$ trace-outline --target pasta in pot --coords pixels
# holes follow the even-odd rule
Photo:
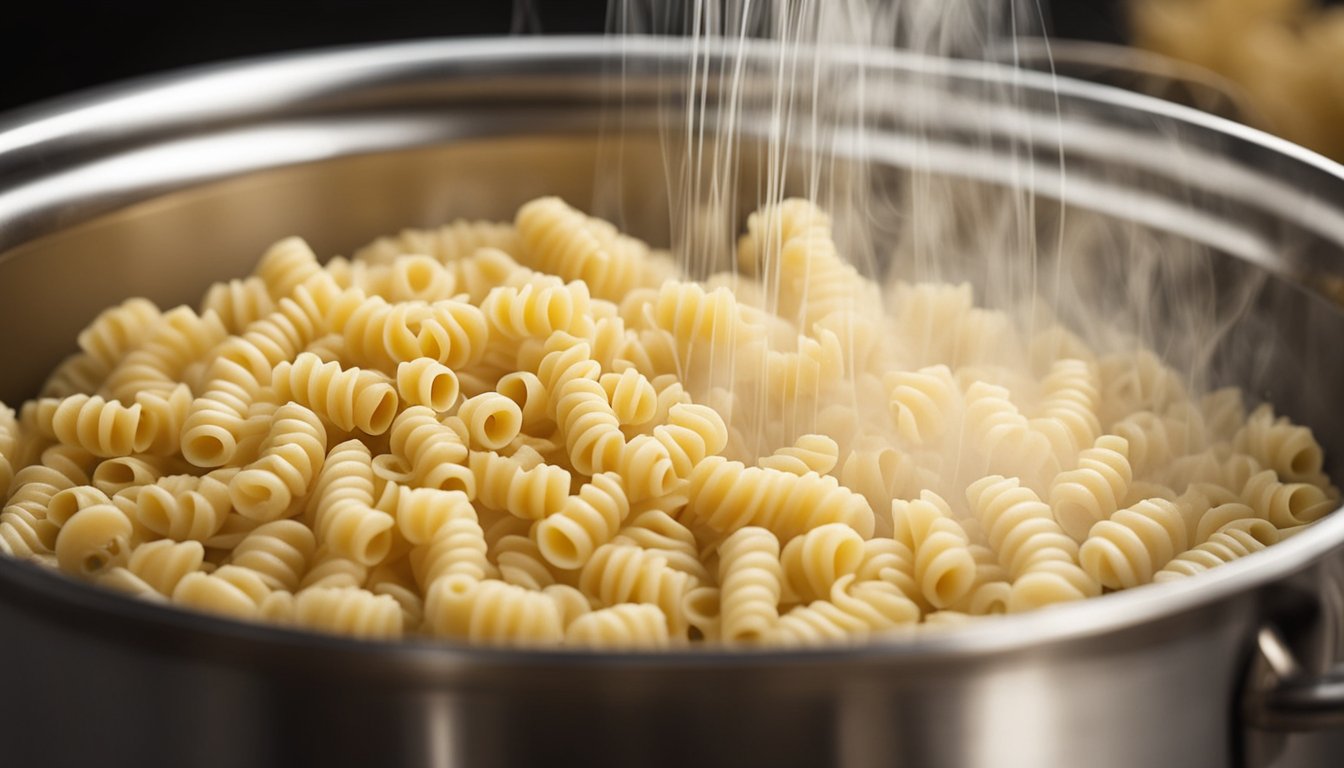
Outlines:
[[[825,213],[797,199],[754,213],[737,252],[739,273],[720,273],[703,283],[680,279],[665,256],[553,197],[525,204],[514,223],[463,222],[383,239],[324,266],[300,238],[269,248],[251,276],[211,287],[199,312],[131,299],[98,315],[37,401],[0,412],[0,552],[42,563],[113,591],[223,615],[372,639],[424,635],[471,643],[631,650],[706,644],[807,646],[860,640],[882,632],[1034,609],[1189,576],[1254,553],[1313,524],[1338,504],[1312,433],[1262,407],[1249,413],[1235,389],[1198,397],[1152,353],[1099,354],[1058,325],[1024,338],[1005,314],[974,307],[969,286],[899,284],[885,293],[840,257]]]

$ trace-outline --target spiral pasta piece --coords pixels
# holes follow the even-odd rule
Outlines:
[[[785,574],[780,562],[780,544],[771,532],[762,528],[747,526],[736,531],[719,544],[720,638],[728,642],[749,643],[759,641],[773,632],[779,618],[778,607],[783,593]]]
[[[249,569],[232,565],[224,565],[207,574],[202,572],[189,573],[179,581],[171,597],[172,602],[198,610],[234,618],[250,619],[258,616],[262,604],[272,592],[260,576]]]
[[[153,533],[179,541],[191,540],[205,542],[220,531],[232,506],[229,493],[229,483],[237,473],[233,468],[215,471],[200,477],[189,475],[175,475],[159,478],[153,485],[141,487],[135,497],[135,515],[138,522]]]
[[[271,590],[296,592],[316,551],[317,541],[311,529],[301,523],[291,520],[280,520],[261,525],[246,534],[234,548],[230,560],[231,564],[253,570]]]
[[[96,395],[73,395],[60,400],[46,399],[38,402],[38,425],[44,434],[66,444],[80,447],[98,456],[107,457],[126,456],[144,452],[151,446],[154,436],[151,422],[142,417],[142,407],[138,404],[126,406],[116,400],[108,401]]]
[[[387,595],[377,595],[364,589],[344,587],[312,587],[296,593],[294,601],[294,622],[297,626],[368,639],[397,639],[403,634],[403,610],[396,600]]]
[[[1030,489],[1022,487],[1015,478],[989,476],[977,481],[966,489],[967,500],[979,519],[989,542],[1013,580],[1008,610],[1016,612],[1052,603],[1079,599],[1098,594],[1101,588],[1077,563],[1078,544],[1060,528],[1049,508]]]
[[[791,445],[779,449],[769,456],[762,457],[757,463],[760,467],[802,475],[812,471],[822,476],[833,470],[838,462],[838,446],[834,440],[826,435],[814,434],[806,434],[801,436]]]
[[[1315,481],[1320,477],[1324,461],[1322,449],[1308,427],[1291,425],[1285,418],[1276,419],[1272,410],[1267,404],[1256,409],[1233,438],[1234,447],[1256,459],[1261,465],[1273,470],[1282,478],[1289,481]]]
[[[598,548],[580,572],[578,586],[583,593],[604,607],[625,603],[646,603],[658,606],[667,617],[670,631],[675,638],[683,636],[688,626],[682,608],[685,595],[695,584],[689,575],[670,567],[666,558],[629,545],[608,543]]]
[[[937,608],[952,606],[974,586],[977,569],[965,532],[955,522],[945,501],[931,491],[924,491],[917,501],[892,501],[893,538],[909,548],[914,556],[914,575],[924,601]]]
[[[1313,522],[1332,511],[1338,503],[1319,487],[1305,483],[1282,483],[1278,481],[1275,471],[1268,469],[1250,476],[1241,491],[1241,497],[1255,512],[1257,516],[1268,520],[1278,528],[1286,528]]]
[[[415,360],[403,362],[398,365],[396,375],[396,386],[402,402],[411,405],[427,406],[436,413],[448,412],[457,402],[460,390],[460,385],[456,374],[449,368],[429,358],[419,358]]]
[[[457,416],[466,424],[471,446],[488,450],[498,450],[508,445],[519,435],[523,424],[522,411],[513,400],[495,392],[488,392],[466,399],[459,408]]]
[[[1171,581],[1184,577],[1193,576],[1214,567],[1257,552],[1279,540],[1279,533],[1270,522],[1256,518],[1252,518],[1230,524],[1196,547],[1179,554],[1154,575],[1153,581],[1158,583]]]
[[[671,642],[666,618],[658,607],[648,604],[621,604],[582,614],[567,625],[565,632],[565,644],[605,650],[660,649],[668,647]]]
[[[202,301],[201,312],[214,311],[227,331],[234,334],[239,333],[252,323],[274,312],[275,304],[266,281],[256,275],[248,278],[214,283],[207,291]]]
[[[1150,499],[1116,512],[1108,519],[1095,524],[1079,550],[1079,561],[1084,570],[1104,587],[1115,589],[1129,588],[1151,581],[1155,573],[1187,548],[1186,525],[1175,503],[1161,499]]]
[[[563,639],[564,627],[559,606],[555,599],[544,592],[536,592],[495,580],[479,581],[462,574],[455,574],[436,581],[429,587],[425,607],[427,626],[435,636],[457,638],[484,644],[522,646],[554,645]]]
[[[1054,481],[1050,490],[1050,504],[1056,520],[1064,531],[1078,542],[1086,538],[1095,523],[1110,518],[1125,498],[1133,475],[1128,459],[1128,445],[1124,438],[1108,435],[1099,438],[1094,446],[1083,451],[1079,457],[1077,469],[1061,473]]]
[[[767,528],[785,541],[826,523],[841,522],[853,528],[862,536],[872,536],[874,527],[873,511],[863,497],[842,486],[833,477],[810,474],[799,476],[775,470],[751,467],[716,456],[710,456],[699,463],[691,473],[685,517],[689,520],[725,534],[751,524]]]
[[[181,380],[187,366],[204,358],[207,353],[227,337],[227,332],[218,316],[211,311],[198,315],[188,307],[182,306],[163,314],[145,333],[145,340],[128,353],[109,374],[102,388],[112,401],[131,402],[141,391],[169,393]]]
[[[619,475],[615,473],[603,473],[595,476],[579,490],[578,494],[569,497],[555,514],[549,515],[538,523],[534,530],[540,552],[546,561],[559,568],[572,570],[580,567],[589,559],[596,548],[608,542],[615,535],[630,512],[629,502]]]
[[[832,588],[830,598],[795,608],[781,617],[769,640],[784,647],[815,646],[833,642],[857,641],[877,632],[917,622],[920,614],[917,606],[894,585],[881,581],[856,582],[852,574],[839,579]]]
[[[119,364],[129,352],[143,341],[147,332],[162,316],[155,304],[147,299],[136,297],[101,312],[77,337],[78,346],[85,353],[109,370]]]
[[[959,401],[959,391],[949,368],[943,364],[912,371],[893,372],[885,377],[884,382],[889,388],[890,409],[895,420],[898,434],[913,446],[934,441],[941,437],[947,426],[949,413]]]
[[[592,331],[592,322],[588,286],[580,281],[563,282],[558,278],[538,277],[519,286],[500,286],[492,289],[481,303],[481,310],[487,320],[491,336],[515,342],[528,338],[545,339],[557,330],[583,337]]]
[[[126,570],[164,598],[170,597],[180,582],[189,574],[201,571],[205,553],[204,547],[197,541],[177,542],[165,539],[141,544],[132,550],[125,566]]]
[[[371,566],[383,561],[392,545],[392,528],[397,524],[393,515],[375,506],[372,460],[368,447],[358,440],[349,440],[333,447],[327,454],[311,494],[313,510],[312,525],[318,543],[324,544],[335,554]]]
[[[458,517],[476,516],[468,496],[460,491],[445,491],[432,488],[401,489],[397,497],[395,508],[396,523],[401,534],[409,543],[417,545],[430,543],[437,534],[449,521]]]
[[[488,544],[474,508],[470,504],[449,506],[444,520],[434,532],[428,543],[412,550],[412,564],[420,584],[428,587],[448,575],[464,575],[477,581],[498,576],[496,569],[488,560]],[[454,493],[434,490],[433,494]]]
[[[407,459],[417,485],[442,489],[471,490],[474,496],[475,480],[468,489],[460,469],[468,454],[466,443],[456,432],[442,424],[431,409],[425,406],[411,406],[396,417],[390,431],[390,448],[397,455]]]
[[[262,446],[259,458],[234,475],[229,482],[229,495],[235,509],[242,515],[263,522],[276,519],[289,513],[294,501],[305,496],[322,467],[325,457],[326,432],[316,414],[301,405],[291,402],[276,410],[270,430]]]
[[[555,583],[555,578],[543,557],[537,544],[530,536],[513,534],[500,537],[497,542],[490,546],[490,553],[503,581],[512,584],[534,590],[541,590]]]
[[[828,597],[834,584],[843,576],[857,573],[865,559],[864,539],[851,528],[839,522],[820,526],[789,541],[780,554],[786,588],[785,595],[788,602],[810,602]]]
[[[531,520],[541,520],[560,511],[568,498],[572,480],[569,472],[560,466],[541,464],[524,471],[516,460],[500,456],[493,452],[473,452],[469,458],[470,469],[475,481],[475,499],[486,508],[505,511],[515,516]]]
[[[609,223],[586,215],[570,207],[559,198],[548,197],[531,201],[520,208],[514,222],[519,238],[517,257],[523,264],[568,280],[581,280],[588,285],[592,296],[617,301],[635,287],[654,287],[662,276],[647,269],[648,247],[641,242],[620,233]]]
[[[58,566],[67,573],[91,579],[106,569],[123,564],[130,552],[133,529],[131,521],[121,509],[109,503],[90,506],[80,510],[62,525],[56,537],[54,549]]]
[[[356,428],[372,436],[387,432],[397,412],[398,398],[395,390],[380,374],[355,368],[343,369],[339,363],[324,363],[313,353],[300,353],[292,363],[282,361],[274,370],[272,384],[281,400],[291,400],[309,408],[347,432]]]
[[[407,229],[395,236],[382,237],[358,249],[352,256],[353,260],[377,265],[389,263],[406,254],[425,254],[446,265],[470,258],[477,251],[484,248],[512,253],[518,250],[518,238],[512,224],[486,221],[458,220],[435,229]]]

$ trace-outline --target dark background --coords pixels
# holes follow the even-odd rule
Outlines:
[[[289,0],[228,0],[212,3],[195,3],[182,0],[0,0],[0,111],[107,82],[190,65],[273,52],[374,41],[450,36],[601,33],[606,28],[607,0]],[[1120,41],[1123,27],[1118,0],[1057,0],[1042,2],[1048,31],[1057,36]]]

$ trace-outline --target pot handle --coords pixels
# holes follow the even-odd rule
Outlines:
[[[1344,728],[1344,664],[1338,665],[1322,675],[1313,675],[1304,671],[1277,628],[1262,628],[1257,638],[1260,651],[1270,672],[1271,682],[1261,690],[1253,692],[1247,699],[1247,716],[1252,725],[1268,730],[1297,731]]]

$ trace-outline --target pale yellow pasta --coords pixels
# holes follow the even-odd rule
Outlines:
[[[471,490],[474,496],[475,481],[470,472],[460,472],[461,462],[466,459],[468,450],[465,441],[453,430],[441,424],[432,409],[426,406],[412,406],[402,411],[393,422],[390,432],[390,449],[408,462],[417,484],[445,490]]]
[[[227,469],[215,471],[203,476],[185,475],[172,475],[157,479],[153,485],[139,487],[134,499],[136,520],[143,526],[158,535],[181,541],[191,540],[206,541],[221,529],[230,510],[229,483],[238,470]]]
[[[647,245],[620,233],[610,224],[577,211],[558,198],[550,197],[531,201],[520,208],[514,222],[519,238],[517,257],[524,265],[570,280],[583,280],[594,297],[618,300],[635,287],[656,287],[663,275],[649,268]]]
[[[1284,481],[1317,481],[1323,465],[1323,452],[1309,428],[1293,425],[1284,418],[1275,419],[1273,411],[1267,404],[1255,409],[1241,429],[1233,438],[1233,446],[1255,458],[1262,466],[1274,470]]]
[[[100,393],[113,400],[129,402],[138,394],[148,391],[169,392],[179,383],[187,366],[203,358],[209,351],[229,336],[218,316],[211,310],[198,315],[188,307],[179,307],[161,315],[145,332],[145,340],[128,353],[109,374]]]
[[[396,600],[386,595],[377,595],[359,588],[325,587],[312,587],[298,592],[294,599],[294,623],[298,626],[369,639],[394,639],[400,637],[403,631],[402,608]]]
[[[555,583],[555,578],[543,557],[537,543],[528,535],[511,534],[503,536],[489,546],[492,557],[503,581],[530,589],[541,590]]]
[[[857,572],[865,560],[864,540],[858,533],[844,523],[832,523],[820,526],[788,542],[780,554],[786,589],[783,601],[788,602],[810,602],[828,597],[833,585],[840,577]],[[721,549],[721,568],[723,562]]]
[[[396,415],[398,403],[396,391],[386,379],[376,373],[355,368],[343,369],[339,363],[324,363],[313,353],[301,353],[291,362],[281,362],[274,370],[272,384],[278,397],[296,402],[309,408],[341,429],[348,431],[357,429],[372,436],[387,431]]]
[[[312,527],[317,542],[326,546],[335,554],[371,566],[384,561],[392,544],[392,529],[396,523],[393,515],[374,506],[375,499],[371,456],[368,447],[358,440],[351,440],[336,445],[328,452],[311,493]]]
[[[583,593],[605,607],[627,602],[648,603],[658,606],[667,617],[673,637],[682,637],[688,627],[682,607],[685,594],[696,584],[688,574],[670,567],[665,557],[625,544],[613,544],[609,543],[598,548],[582,569],[578,586]]]
[[[1265,470],[1250,477],[1241,490],[1242,499],[1255,511],[1257,516],[1268,520],[1277,527],[1286,528],[1313,522],[1336,508],[1339,502],[1317,486],[1306,483],[1280,483],[1273,470]]]
[[[234,547],[230,559],[230,563],[253,570],[270,589],[296,592],[317,547],[317,539],[308,527],[294,520],[281,520],[264,524],[252,530]]]
[[[704,644],[811,646],[969,623],[977,615],[1019,612],[1198,573],[1298,533],[1333,510],[1339,501],[1312,433],[1261,407],[1248,415],[1239,389],[1204,393],[1135,339],[1104,333],[1096,351],[1058,323],[1049,307],[977,308],[970,285],[874,283],[841,256],[830,219],[808,200],[783,200],[751,215],[733,269],[688,281],[672,258],[553,197],[523,205],[512,224],[461,222],[383,239],[326,264],[298,237],[275,243],[249,277],[211,285],[197,311],[134,299],[99,314],[36,398],[15,411],[0,406],[0,549],[121,593],[224,615],[373,639],[422,634],[466,643],[629,650]],[[697,269],[723,269],[715,254],[707,250]]]
[[[884,377],[884,382],[889,389],[890,406],[898,434],[905,440],[914,445],[937,440],[947,428],[950,412],[960,402],[960,393],[948,367],[943,364],[914,371],[891,372]]]
[[[208,574],[201,572],[188,573],[178,583],[171,596],[172,602],[199,610],[235,618],[253,618],[258,615],[263,601],[272,593],[260,576],[249,569],[232,565],[225,565]]]
[[[1054,480],[1050,489],[1049,502],[1056,520],[1064,531],[1077,541],[1085,539],[1095,523],[1109,518],[1126,498],[1133,475],[1128,459],[1128,444],[1122,437],[1106,435],[1097,439],[1096,444],[1079,454],[1077,468],[1060,474]]]
[[[1107,519],[1094,524],[1079,550],[1080,565],[1103,586],[1112,589],[1130,588],[1151,581],[1155,573],[1167,565],[1173,557],[1185,550],[1187,545],[1186,526],[1176,505],[1163,499],[1150,499],[1116,512]]]
[[[470,472],[474,479],[474,499],[486,508],[502,511],[530,520],[540,520],[560,511],[569,495],[572,478],[571,473],[561,467],[543,464],[524,470],[518,461],[490,452],[473,452],[469,458]]]
[[[838,580],[832,588],[829,600],[820,600],[793,609],[781,617],[770,637],[770,641],[787,646],[812,646],[830,643],[857,641],[879,631],[917,622],[921,613],[915,603],[893,585],[883,581],[856,582],[853,576],[845,576]]]
[[[277,301],[292,294],[296,289],[322,276],[323,272],[315,254],[304,240],[298,237],[290,237],[281,240],[270,246],[256,265],[254,275],[263,281],[270,293],[271,297]]]
[[[909,548],[914,556],[914,576],[924,600],[936,608],[947,608],[964,596],[974,584],[977,569],[965,532],[952,520],[951,511],[943,499],[930,491],[924,491],[918,500],[909,501],[895,500],[891,506],[893,538]]]
[[[1013,580],[1009,611],[1026,610],[1052,603],[1080,599],[1098,594],[1101,586],[1077,564],[1077,544],[1056,524],[1050,509],[1028,488],[1021,487],[1017,479],[998,476],[987,476],[969,486],[966,493],[969,504],[979,518],[991,547],[998,552],[1000,560]]]
[[[629,501],[617,473],[602,473],[595,476],[574,495],[568,497],[557,511],[541,520],[533,530],[540,552],[547,562],[558,568],[571,570],[579,568],[591,558],[595,549],[612,539],[630,512]]]
[[[1153,582],[1166,582],[1188,576],[1192,576],[1216,566],[1257,552],[1279,540],[1279,533],[1269,521],[1253,518],[1230,524],[1196,547],[1177,555],[1161,570],[1153,576]]]
[[[588,287],[581,281],[564,282],[556,278],[537,275],[520,286],[502,286],[492,289],[480,305],[488,324],[491,337],[514,342],[527,338],[546,339],[556,331],[564,331],[579,336],[585,336],[592,332],[592,320]]]
[[[488,392],[467,399],[460,405],[457,415],[466,426],[470,445],[475,448],[487,450],[498,450],[506,446],[517,437],[522,427],[522,411],[514,401],[496,392]]]
[[[608,650],[645,649],[659,649],[669,647],[670,641],[667,621],[660,608],[649,604],[620,604],[586,613],[569,622],[565,631],[565,643],[573,645]]]
[[[396,385],[401,401],[410,405],[419,405],[426,406],[439,414],[451,410],[458,400],[459,390],[459,382],[456,374],[449,368],[429,358],[419,358],[415,360],[403,362],[398,365],[396,375]]]
[[[811,472],[826,474],[832,471],[838,462],[838,446],[834,440],[826,435],[814,434],[806,434],[799,437],[793,445],[778,449],[772,455],[758,459],[758,466],[801,475]]]
[[[507,253],[517,252],[517,236],[511,223],[460,220],[432,230],[406,229],[396,236],[380,238],[356,251],[352,256],[353,260],[376,264],[386,264],[406,254],[422,254],[430,256],[442,263],[448,264],[466,259],[481,248],[500,249]]]
[[[770,531],[763,528],[747,526],[734,531],[719,546],[719,565],[721,638],[728,642],[752,642],[768,636],[774,631],[779,619],[778,608],[784,588],[784,572],[780,562],[780,543]]]
[[[257,459],[239,471],[229,480],[229,495],[234,507],[240,514],[262,522],[282,517],[289,513],[294,502],[306,495],[322,466],[325,456],[326,433],[322,423],[312,411],[292,401],[275,411],[274,420]]]
[[[552,645],[562,641],[564,630],[561,611],[556,600],[544,592],[533,591],[495,580],[479,581],[459,573],[434,582],[428,589],[425,607],[426,621],[430,632],[437,636],[488,644],[525,646]]]
[[[834,478],[811,473],[801,476],[775,470],[751,467],[712,455],[700,462],[691,473],[686,516],[690,521],[704,524],[724,534],[747,525],[759,525],[769,529],[782,539],[787,540],[825,523],[838,522],[847,524],[864,536],[871,536],[874,528],[874,515],[866,500],[838,483]]]
[[[55,542],[55,553],[59,567],[66,572],[86,577],[94,576],[108,568],[123,564],[130,552],[133,526],[126,514],[114,505],[107,503],[82,508],[61,526]]]
[[[77,341],[81,350],[109,370],[116,366],[129,352],[144,341],[146,332],[159,320],[161,313],[154,303],[144,298],[136,297],[103,311],[78,335]]]
[[[178,585],[188,574],[201,571],[204,561],[205,549],[198,541],[176,542],[166,539],[141,544],[133,549],[124,568],[161,596],[170,598]]]
[[[450,513],[426,543],[411,550],[411,564],[418,582],[426,588],[443,577],[458,574],[477,580],[498,577],[497,569],[487,558],[488,547],[483,530],[473,507],[469,505],[454,505],[449,508]],[[437,491],[438,494],[454,492]]]
[[[231,333],[239,333],[252,323],[265,317],[274,311],[276,305],[266,281],[256,275],[248,278],[215,283],[207,291],[201,303],[201,312],[212,311],[218,315],[225,328]]]

